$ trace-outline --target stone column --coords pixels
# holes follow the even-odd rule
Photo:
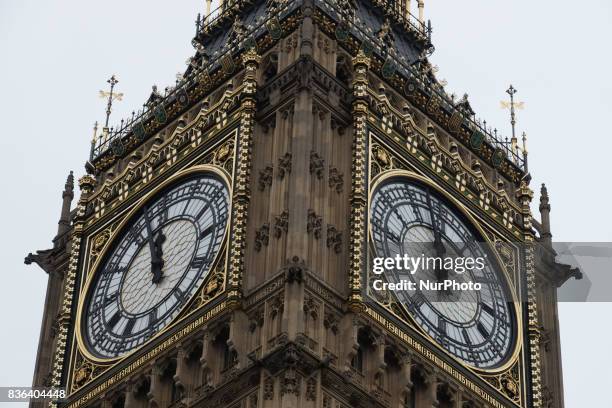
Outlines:
[[[404,391],[403,392],[407,401],[411,401],[413,390],[413,384],[411,375],[412,373],[412,357],[409,353],[403,356],[400,369],[401,369],[400,385],[399,389]],[[400,397],[400,407],[404,408],[404,400]]]
[[[548,192],[545,184],[542,184],[541,191],[539,210],[541,215],[541,228],[542,226],[541,236],[545,243],[550,249],[552,246],[552,238],[550,220],[550,215],[551,205],[550,207]]]
[[[70,228],[70,209],[72,200],[74,196],[74,178],[73,173],[74,172],[70,171],[65,184],[65,188],[62,194],[62,206],[60,218],[58,222],[58,229],[56,237],[54,241],[67,232]]]
[[[192,382],[190,378],[189,371],[187,365],[187,353],[183,345],[180,345],[177,351],[176,362],[176,371],[173,380],[176,385],[177,391],[180,392],[181,398],[187,397],[191,394]]]
[[[463,408],[463,395],[464,391],[462,388],[458,388],[455,393],[453,400],[453,407],[456,408]]]
[[[353,135],[351,176],[352,180],[350,199],[351,211],[351,221],[349,249],[349,308],[356,312],[363,308],[362,293],[362,275],[365,270],[365,259],[367,240],[366,232],[367,214],[367,182],[366,178],[368,161],[368,136],[366,128],[368,107],[367,94],[368,80],[367,76],[370,65],[370,59],[361,49],[353,60],[354,77],[352,86],[354,99],[352,109],[354,134]]]
[[[524,273],[526,277],[527,285],[527,310],[528,316],[527,324],[529,336],[528,348],[529,362],[529,368],[531,376],[531,397],[530,406],[537,408],[542,407],[542,389],[541,372],[540,349],[540,326],[538,315],[536,284],[535,257],[535,248],[534,250],[535,239],[532,229],[532,217],[530,206],[533,197],[533,193],[528,184],[528,180],[522,180],[516,194],[517,199],[521,206],[521,214],[523,219],[524,251]]]
[[[210,334],[208,328],[205,328],[202,341],[202,354],[200,360],[200,364],[202,383],[203,388],[212,387],[212,376],[211,369],[209,365],[210,353],[211,346],[210,345]]]
[[[437,372],[433,370],[426,378],[425,384],[427,387],[427,406],[433,408],[439,408],[439,403],[437,394],[438,388],[438,383],[439,385],[438,379]]]
[[[163,372],[162,368],[156,363],[152,365],[150,375],[150,388],[147,397],[149,401],[149,404],[154,403],[159,407],[163,406],[163,400],[162,402],[163,394],[163,385],[161,376]]]
[[[253,47],[241,55],[245,66],[244,84],[245,88],[241,95],[241,111],[240,136],[237,149],[236,172],[232,201],[234,203],[232,207],[234,223],[231,238],[232,242],[230,256],[230,270],[228,282],[228,307],[237,308],[240,304],[242,296],[242,281],[244,273],[247,219],[248,210],[250,199],[250,179],[253,136],[256,110],[257,72],[261,59]]]
[[[135,393],[136,389],[136,386],[134,382],[135,381],[129,380],[126,385],[125,396],[125,401],[124,408],[135,408],[139,406]]]

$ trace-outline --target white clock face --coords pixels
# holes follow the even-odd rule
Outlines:
[[[457,208],[430,187],[399,178],[384,182],[375,192],[372,200],[370,221],[374,249],[377,257],[394,258],[398,255],[413,257],[423,255],[427,257],[449,259],[485,259],[483,269],[476,268],[460,273],[437,267],[422,268],[414,274],[404,270],[392,269],[385,274],[386,279],[393,283],[404,281],[414,282],[416,290],[396,291],[396,297],[421,328],[451,354],[474,367],[483,368],[494,368],[503,363],[510,353],[514,340],[516,323],[512,305],[503,272],[493,256],[488,251],[483,239]],[[460,284],[479,283],[482,290],[421,290],[421,281],[440,283],[450,279]]]
[[[217,177],[209,174],[202,174],[187,178],[163,191],[142,207],[129,222],[129,226],[123,229],[97,271],[87,297],[83,329],[88,347],[93,354],[100,358],[113,358],[118,357],[140,346],[170,323],[195,294],[208,275],[222,244],[228,220],[229,192],[226,184]]]

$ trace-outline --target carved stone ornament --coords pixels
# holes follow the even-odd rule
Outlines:
[[[281,395],[289,394],[293,394],[299,397],[300,391],[301,376],[297,373],[295,369],[291,368],[286,370],[284,374],[283,379],[281,383]]]
[[[343,176],[336,167],[330,166],[329,175],[329,187],[335,189],[336,193],[341,193],[343,190],[344,181]]]
[[[267,246],[269,243],[269,232],[270,228],[269,223],[264,223],[260,228],[256,230],[255,243],[255,249],[257,252],[261,251],[263,245]]]
[[[310,156],[310,173],[316,175],[317,179],[322,179],[324,174],[324,159],[319,156],[319,154],[314,151],[311,151]]]
[[[286,278],[287,282],[291,283],[296,282],[301,283],[303,280],[304,273],[306,270],[306,266],[305,261],[297,256],[293,256],[290,260],[287,261],[287,265],[283,268]]]
[[[313,233],[315,239],[321,239],[322,221],[322,217],[317,215],[313,209],[309,209],[307,219],[307,233]]]
[[[338,254],[342,251],[342,232],[338,231],[336,227],[328,223],[327,230],[327,248],[333,248],[335,253]]]
[[[291,166],[292,154],[288,152],[287,153],[278,159],[278,176],[281,180],[282,179],[284,178],[286,174],[291,172]]]
[[[288,210],[284,210],[281,214],[275,217],[274,228],[274,234],[277,239],[281,237],[283,233],[287,233],[288,229],[289,214]]]
[[[263,170],[260,170],[259,174],[258,187],[260,191],[263,191],[266,187],[267,186],[271,186],[273,178],[273,168],[271,165],[267,165]]]

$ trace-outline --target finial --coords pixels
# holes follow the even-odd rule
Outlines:
[[[108,128],[109,120],[112,109],[112,105],[115,100],[121,101],[124,95],[123,93],[114,93],[114,88],[119,81],[114,74],[107,81],[110,85],[110,91],[108,92],[100,90],[98,95],[102,98],[108,98],[106,112],[105,128]]]
[[[527,137],[526,132],[523,132],[522,137],[522,151],[524,164],[524,168],[525,172],[528,172],[528,160],[527,141]]]
[[[202,14],[198,13],[196,21],[196,37],[199,34],[201,26],[201,15]]]
[[[516,88],[511,84],[509,88],[505,91],[510,97],[510,102],[505,101],[501,101],[501,109],[510,109],[510,120],[512,128],[512,138],[513,144],[516,140],[516,118],[515,109],[524,109],[524,102],[515,102],[514,97],[517,92]]]
[[[74,190],[74,177],[72,169],[67,177],[64,193],[72,193]]]
[[[97,120],[94,124],[93,131],[92,143],[94,143],[94,145],[97,138],[98,123]]]
[[[550,212],[551,208],[547,189],[544,182],[541,187],[540,203],[539,208],[540,213],[541,217],[541,229],[540,234],[544,241],[546,243],[550,246],[552,237],[550,223]]]

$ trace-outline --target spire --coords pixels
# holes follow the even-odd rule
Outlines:
[[[68,231],[70,227],[70,213],[71,203],[74,196],[74,178],[73,173],[71,170],[66,181],[64,190],[62,194],[63,203],[60,218],[58,224],[58,230],[56,238],[60,237]]]
[[[541,216],[541,236],[546,244],[550,246],[552,245],[552,237],[550,225],[550,209],[549,198],[547,189],[544,183],[543,183],[541,188],[541,192],[539,209]]]

